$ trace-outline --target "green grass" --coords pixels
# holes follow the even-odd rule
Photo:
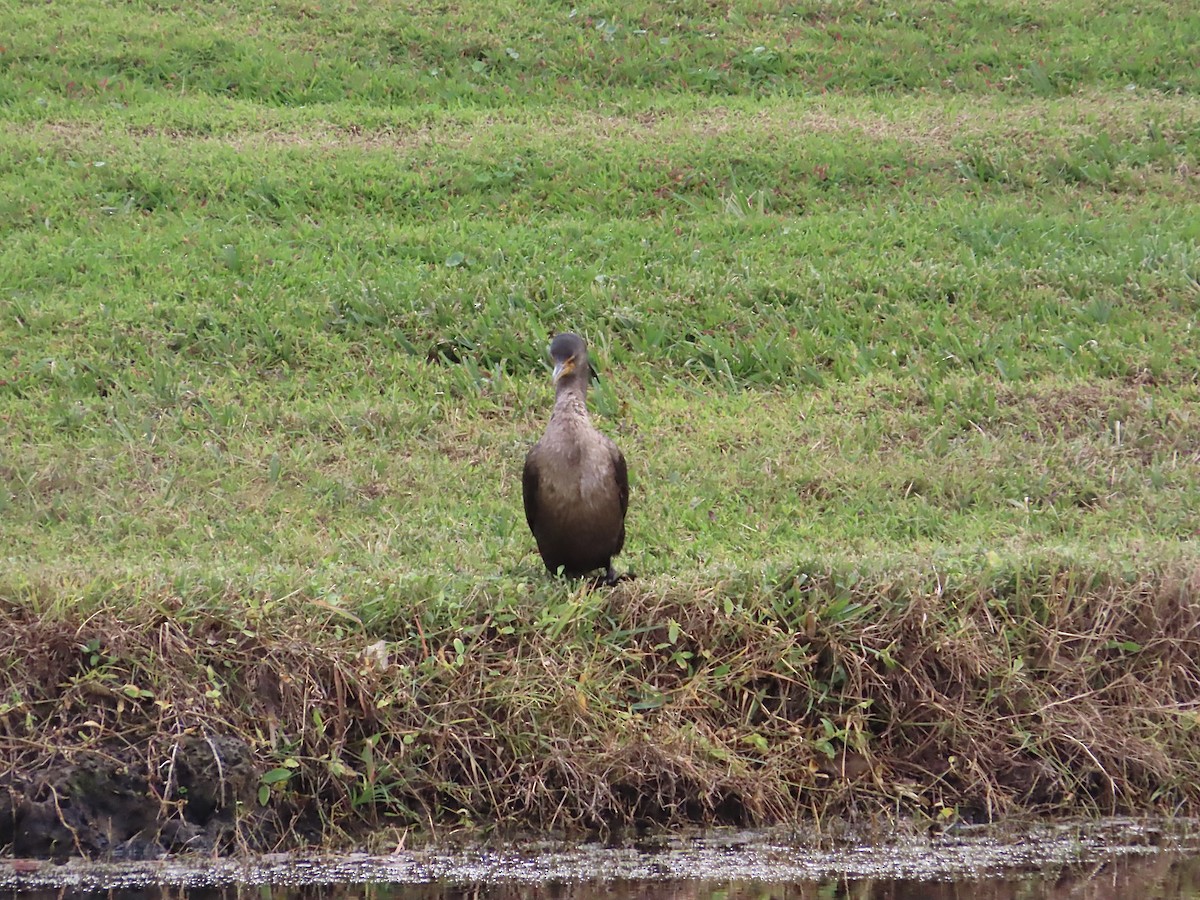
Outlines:
[[[922,573],[963,592],[992,590],[998,570],[1130,578],[1195,571],[1200,520],[1200,69],[1200,21],[1183,0],[1153,2],[712,4],[373,4],[91,3],[12,9],[0,63],[0,599],[11,610],[67,622],[121,610],[131,620],[167,607],[182,621],[241,622],[253,609],[338,610],[340,627],[408,645],[423,614],[434,634],[476,603],[572,611],[573,588],[545,577],[520,510],[519,465],[550,411],[546,338],[569,327],[589,338],[601,375],[590,396],[598,424],[624,447],[633,483],[627,547],[618,564],[636,571],[639,596],[746,600],[802,573],[851,572],[868,594]]]
[[[1192,537],[1196,504],[1197,273],[1195,179],[1177,172],[1197,156],[1194,120],[1156,159],[1137,132],[1105,145],[1121,159],[1101,186],[1064,177],[1061,156],[1086,169],[1091,139],[1063,138],[1040,151],[1001,143],[1005,175],[984,178],[978,152],[832,126],[819,136],[788,124],[789,104],[773,101],[714,114],[680,113],[597,141],[593,117],[568,114],[566,124],[489,125],[468,143],[423,140],[410,151],[358,137],[257,134],[190,140],[105,127],[30,124],[5,137],[9,231],[3,247],[7,455],[4,527],[21,551],[9,575],[64,570],[64,589],[85,578],[154,578],[177,566],[243,585],[267,571],[272,590],[287,593],[315,582],[352,595],[358,575],[441,574],[460,583],[534,567],[515,489],[516,469],[549,410],[543,347],[555,328],[577,327],[593,341],[604,377],[593,405],[629,455],[635,494],[628,559],[646,577],[713,565],[740,569],[806,555],[999,550]],[[1051,104],[1057,116],[1104,107],[1094,96]],[[1004,104],[994,133],[1029,124]],[[1133,121],[1143,113],[1123,97],[1115,109]],[[865,106],[835,103],[854,123]],[[998,136],[963,142],[997,147]]]

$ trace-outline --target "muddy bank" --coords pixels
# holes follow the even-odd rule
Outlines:
[[[154,859],[166,853],[223,854],[279,839],[271,821],[262,821],[253,813],[255,791],[260,779],[258,764],[248,744],[235,738],[186,736],[179,741],[157,772],[146,773],[141,754],[132,749],[91,752],[76,750],[37,773],[8,772],[0,781],[0,846],[16,857],[58,859],[76,856],[122,860]]]
[[[909,821],[919,828],[1001,820],[1012,815],[1200,813],[1200,744],[1195,739],[1200,691],[1200,570],[1082,578],[1074,570],[1050,568],[1044,572],[982,573],[977,581],[864,581],[861,576],[792,574],[780,582],[724,585],[722,594],[644,592],[636,583],[577,596],[569,613],[545,624],[544,609],[507,606],[482,591],[447,618],[421,604],[365,634],[325,607],[260,605],[245,619],[218,618],[174,596],[60,620],[0,602],[0,854],[134,858],[189,849],[215,854],[335,845],[386,829],[419,834],[524,829],[572,836],[649,827],[798,825],[809,821]]]

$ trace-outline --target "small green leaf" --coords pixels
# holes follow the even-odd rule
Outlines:
[[[1137,653],[1143,648],[1139,643],[1132,641],[1126,641],[1110,640],[1105,643],[1105,649],[1115,649],[1131,653]]]
[[[761,752],[766,753],[769,749],[769,743],[765,737],[757,733],[751,733],[743,738],[745,743],[749,744]]]
[[[659,693],[654,693],[643,697],[642,699],[631,706],[631,711],[643,711],[657,709],[663,706],[666,701],[666,695]]]

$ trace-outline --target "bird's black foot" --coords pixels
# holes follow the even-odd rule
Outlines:
[[[603,578],[597,580],[606,586],[614,586],[622,581],[633,581],[637,576],[632,572],[628,572],[618,575],[615,571],[613,567],[609,565]]]

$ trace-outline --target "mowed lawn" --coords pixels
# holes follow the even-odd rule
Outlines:
[[[314,599],[361,617],[444,596],[559,594],[543,574],[520,510],[519,465],[549,413],[548,336],[572,328],[590,340],[600,377],[590,396],[598,424],[625,448],[633,489],[624,566],[649,590],[842,566],[876,575],[937,568],[970,579],[1048,559],[1131,571],[1192,556],[1200,519],[1199,303],[1200,299],[1200,23],[1186,2],[904,3],[473,4],[39,4],[18,9],[0,48],[0,556],[0,595],[42,610],[180,596],[198,603]]]

